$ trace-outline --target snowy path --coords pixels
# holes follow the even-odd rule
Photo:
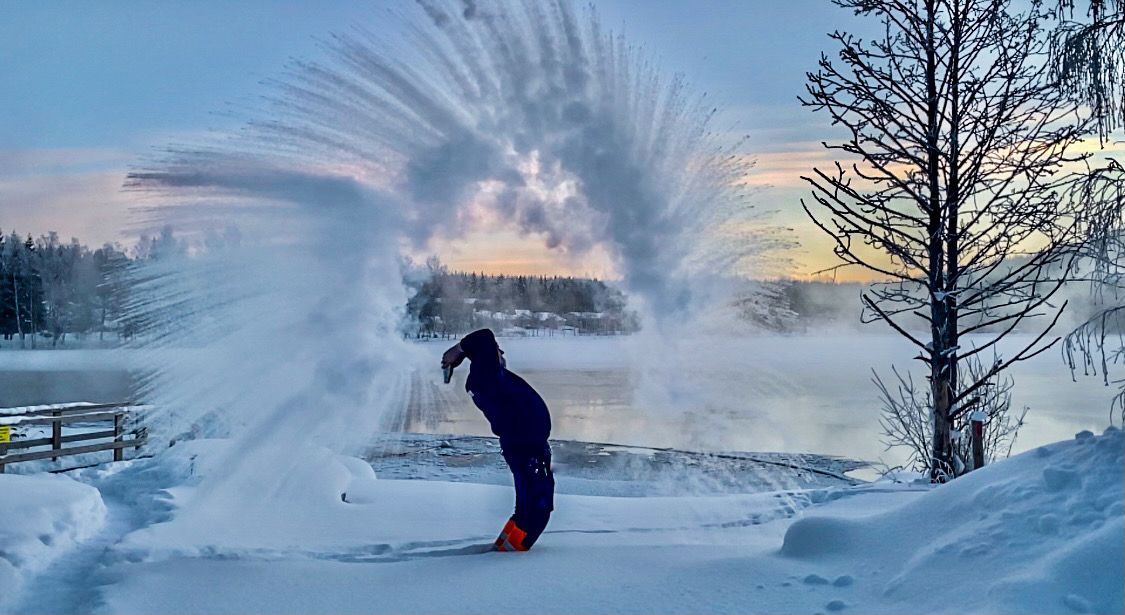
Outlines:
[[[108,513],[106,524],[100,533],[61,557],[24,587],[20,595],[22,599],[12,608],[12,613],[76,613],[91,612],[99,603],[98,580],[113,556],[112,549],[127,533],[139,527],[135,513],[122,503],[104,498]]]
[[[60,557],[23,587],[17,602],[10,610],[14,613],[87,613],[102,606],[101,588],[113,582],[112,567],[122,559],[122,554],[115,549],[129,533],[169,517],[172,507],[162,489],[167,477],[153,467],[151,460],[145,459],[92,468],[72,473],[72,477],[87,482],[99,489],[107,513],[105,523],[99,532]]]
[[[192,558],[219,561],[276,561],[289,559],[314,560],[348,563],[394,563],[426,558],[484,554],[493,551],[492,544],[495,536],[491,533],[444,540],[383,542],[321,550],[261,548],[225,548],[210,546]],[[627,535],[653,535],[663,533],[677,535],[698,531],[753,527],[774,521],[791,519],[810,507],[831,501],[823,496],[810,498],[808,493],[768,494],[777,501],[763,507],[760,511],[743,515],[734,515],[729,519],[688,525],[675,523],[664,525],[613,528],[597,527],[586,528],[565,526],[561,529],[547,529],[540,544],[548,542],[551,537],[584,536],[599,536],[609,539],[618,539]],[[889,490],[869,489],[871,490],[833,492],[832,500],[878,493],[903,493],[927,489],[899,489]]]

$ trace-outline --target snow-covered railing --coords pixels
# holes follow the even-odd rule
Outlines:
[[[78,402],[64,404],[0,408],[0,473],[4,473],[6,464],[46,459],[56,460],[60,457],[113,450],[113,461],[122,461],[125,448],[137,450],[148,441],[144,427],[137,427],[126,432],[126,420],[141,407],[126,403],[100,403]],[[22,438],[14,430],[24,431],[27,436],[46,426],[50,426],[50,436]],[[82,423],[85,431],[63,435],[64,426],[74,426]],[[89,424],[112,422],[112,428],[90,431]],[[63,444],[92,440],[108,440],[103,442],[63,448]],[[49,446],[45,449],[12,454],[11,451],[29,449]]]

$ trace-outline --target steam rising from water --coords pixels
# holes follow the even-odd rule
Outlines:
[[[406,297],[397,260],[404,249],[459,235],[481,212],[490,212],[563,253],[582,254],[598,245],[608,251],[629,292],[640,299],[652,330],[687,319],[704,300],[689,281],[693,273],[744,268],[767,242],[758,242],[743,180],[749,163],[709,130],[713,111],[702,97],[692,96],[679,78],[666,78],[638,49],[602,29],[593,11],[578,16],[567,2],[452,3],[424,0],[377,34],[362,28],[324,40],[325,62],[296,62],[271,88],[267,103],[239,133],[171,151],[130,176],[129,187],[146,193],[151,205],[138,211],[137,224],[150,229],[169,224],[210,246],[189,258],[167,259],[139,272],[145,283],[132,309],[157,368],[145,381],[144,398],[161,410],[160,428],[169,436],[188,429],[239,433],[263,463],[282,468],[287,443],[310,442],[344,448],[361,444],[377,427],[380,415],[401,405],[417,352],[394,332]],[[238,240],[216,241],[216,230],[237,226]]]

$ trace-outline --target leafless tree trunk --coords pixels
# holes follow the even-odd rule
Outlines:
[[[13,301],[15,308],[15,313],[17,330],[20,340],[20,345],[21,349],[24,348],[25,340],[20,311],[19,286],[19,275],[13,275]]]
[[[884,405],[880,422],[886,447],[905,447],[908,452],[908,463],[914,470],[929,471],[934,465],[932,445],[933,440],[931,390],[921,390],[910,376],[893,370],[896,382],[889,386],[876,372],[873,380],[880,393]],[[1024,407],[1014,413],[1011,408],[1011,392],[1014,387],[1014,379],[1001,373],[995,373],[964,406],[970,411],[981,410],[985,416],[982,445],[986,462],[1006,457],[1010,454],[1019,431],[1022,427],[1029,408]],[[973,468],[970,412],[959,414],[957,419],[950,423],[951,464],[957,474]],[[960,367],[964,375],[974,381],[990,370],[990,365],[973,356]]]
[[[967,410],[965,402],[1011,364],[1036,356],[1058,340],[1044,340],[1065,308],[1048,303],[1062,285],[1073,259],[1071,248],[1077,234],[1076,214],[1059,195],[1075,179],[1063,167],[1085,158],[1067,151],[1090,131],[1091,121],[1076,118],[1077,104],[1043,75],[1042,63],[1048,43],[1042,25],[1048,17],[1036,5],[1018,14],[1007,0],[835,0],[838,5],[881,20],[884,34],[868,42],[839,31],[830,36],[840,45],[839,62],[823,55],[818,72],[810,73],[804,105],[827,114],[847,135],[843,141],[824,146],[853,160],[805,177],[812,189],[811,202],[801,201],[808,216],[834,240],[841,266],[862,266],[882,282],[863,295],[864,321],[882,321],[917,346],[929,373],[931,419],[930,472],[935,481],[954,475],[952,429]],[[958,367],[985,350],[995,351],[999,340],[1045,314],[1050,316],[1031,343],[961,380]],[[968,333],[989,333],[979,345],[963,347]]]

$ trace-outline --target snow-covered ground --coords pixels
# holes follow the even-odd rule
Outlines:
[[[14,567],[0,610],[22,612],[98,611],[119,613],[252,612],[787,612],[1120,612],[1123,607],[1123,448],[1121,431],[1111,428],[1098,437],[1088,432],[989,466],[945,486],[885,483],[752,493],[632,497],[560,493],[549,530],[530,553],[490,553],[486,548],[511,509],[510,487],[466,482],[378,479],[368,463],[318,450],[294,450],[308,460],[269,500],[216,508],[205,478],[221,472],[225,441],[185,441],[157,457],[77,472],[73,477],[0,477],[4,564]],[[68,549],[74,539],[88,543]]]
[[[44,474],[29,476],[0,474],[0,609],[10,604],[13,597],[19,593],[29,579],[44,571],[52,561],[73,551],[77,545],[90,539],[100,531],[106,521],[107,511],[99,491],[91,486],[77,482],[67,477]]]

